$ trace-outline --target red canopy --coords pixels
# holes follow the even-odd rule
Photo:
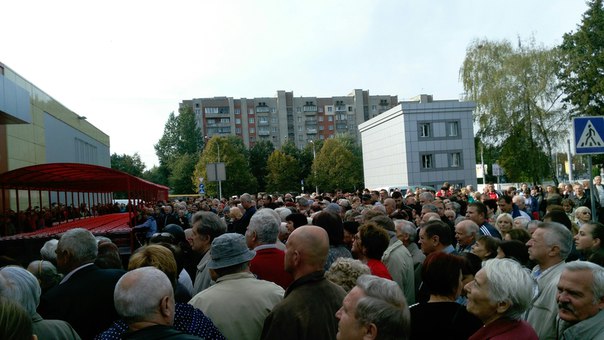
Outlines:
[[[96,192],[103,193],[121,191],[129,193],[129,197],[150,200],[168,200],[168,187],[156,184],[114,169],[95,165],[75,163],[50,163],[25,167],[0,174],[0,185],[4,189],[37,190],[79,192]]]

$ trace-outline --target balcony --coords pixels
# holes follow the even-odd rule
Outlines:
[[[315,128],[307,128],[306,130],[306,134],[317,134],[317,129]]]
[[[303,112],[306,114],[316,114],[317,110],[317,106],[315,105],[307,105],[303,106]]]
[[[270,131],[266,130],[258,130],[257,133],[259,136],[268,136],[270,135]]]
[[[270,112],[270,108],[268,107],[256,107],[256,113],[268,113]]]

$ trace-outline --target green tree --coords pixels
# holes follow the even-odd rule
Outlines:
[[[352,151],[347,139],[336,136],[336,138],[326,140],[323,145],[314,162],[312,168],[312,172],[316,179],[320,191],[325,192],[339,188],[347,191],[351,191],[361,187],[363,182],[362,178],[363,174],[362,169],[362,157]]]
[[[111,168],[124,172],[137,177],[141,177],[145,168],[145,164],[141,161],[139,153],[135,153],[131,156],[126,154],[118,155],[117,153],[113,153],[110,157],[111,164]]]
[[[154,145],[160,164],[157,170],[164,180],[170,186],[173,193],[190,193],[197,184],[192,180],[193,170],[204,144],[204,140],[201,131],[197,125],[195,119],[195,115],[192,107],[183,107],[179,109],[179,115],[176,117],[172,111],[169,116],[164,128],[164,133],[156,145]],[[189,185],[185,185],[188,181]]]
[[[563,90],[565,95],[563,101],[571,105],[571,110],[574,115],[601,116],[604,109],[604,77],[602,76],[604,68],[604,10],[602,0],[589,0],[588,5],[588,10],[583,14],[581,22],[576,31],[564,34],[563,41],[559,47],[561,53],[558,76],[560,81],[560,86]]]
[[[211,182],[207,181],[206,165],[210,163],[221,162],[225,162],[226,180],[221,182],[223,198],[233,195],[239,195],[245,192],[253,193],[257,191],[257,180],[252,174],[250,169],[248,151],[243,144],[242,140],[236,136],[223,136],[225,137],[213,136],[207,143],[195,168],[193,180],[195,185],[198,186],[198,178],[204,178],[207,196],[217,197],[219,193],[218,182]]]
[[[267,161],[269,157],[274,151],[274,146],[270,141],[266,140],[261,140],[256,143],[249,151],[250,165],[253,176],[257,179],[258,183],[258,187],[259,191],[265,191],[267,185],[265,180],[267,173]]]
[[[286,192],[297,191],[299,187],[299,181],[298,177],[299,173],[299,162],[293,156],[286,154],[279,150],[275,150],[269,157],[267,163],[267,176],[266,174],[267,191],[272,192]]]
[[[169,186],[168,179],[167,175],[164,172],[165,168],[161,170],[161,166],[154,166],[150,169],[143,172],[142,178],[153,183]]]
[[[554,148],[568,132],[569,124],[569,116],[560,103],[561,94],[556,78],[558,54],[557,49],[548,49],[538,45],[533,40],[520,41],[515,49],[509,41],[496,42],[485,40],[476,40],[470,44],[460,71],[460,75],[466,94],[466,99],[477,103],[474,118],[479,127],[477,136],[484,145],[502,147],[502,154],[520,154],[526,159],[532,157],[526,162],[504,162],[503,167],[506,173],[513,173],[522,178],[529,178],[535,184],[542,181],[540,174],[548,170],[551,178],[557,183],[554,167],[550,165]],[[516,149],[519,143],[505,142],[512,137],[526,142],[527,148],[520,153]],[[547,155],[547,162],[541,163],[542,157],[535,157],[542,152]]]

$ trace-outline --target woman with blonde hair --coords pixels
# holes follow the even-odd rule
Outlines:
[[[513,218],[511,214],[507,213],[502,213],[497,216],[496,223],[495,223],[497,228],[500,232],[503,238],[512,228],[513,230]]]

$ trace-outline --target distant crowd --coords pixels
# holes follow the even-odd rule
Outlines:
[[[470,186],[458,189],[445,182],[437,192],[420,189],[406,192],[367,189],[359,192],[292,195],[243,194],[227,199],[189,199],[185,201],[157,202],[137,206],[131,225],[140,247],[126,259],[112,241],[76,227],[55,240],[49,240],[40,250],[41,259],[24,265],[4,256],[0,265],[0,338],[120,339],[511,339],[600,339],[604,333],[604,251],[601,245],[604,235],[600,202],[604,202],[604,188],[598,175],[592,182],[530,187],[525,184],[498,190],[490,183],[479,193]]]

